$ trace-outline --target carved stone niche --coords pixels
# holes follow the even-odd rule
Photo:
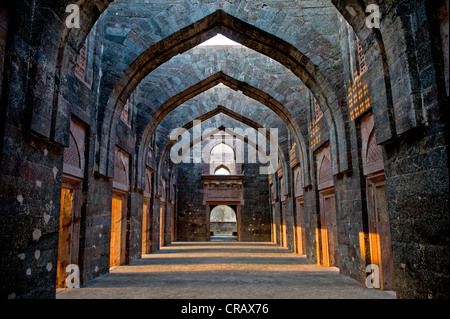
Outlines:
[[[362,147],[361,151],[362,155],[363,172],[365,176],[367,176],[384,170],[383,150],[382,146],[378,145],[377,146],[375,134],[374,121],[372,113],[370,113],[362,118],[361,123],[361,127]]]
[[[219,176],[213,175],[203,175],[202,180],[204,193],[203,202],[204,206],[208,203],[224,203],[228,202],[239,203],[244,206],[243,189],[243,184],[244,176],[242,175]]]

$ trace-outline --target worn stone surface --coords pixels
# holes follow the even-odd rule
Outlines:
[[[296,255],[273,244],[267,243],[207,242],[179,242],[163,248],[155,254],[143,256],[139,261],[117,268],[109,274],[93,281],[79,289],[64,290],[57,293],[56,298],[61,299],[186,299],[269,299],[275,298],[292,299],[394,299],[396,295],[391,292],[368,289],[353,279],[339,274],[336,268],[326,268],[315,265],[306,258]]]

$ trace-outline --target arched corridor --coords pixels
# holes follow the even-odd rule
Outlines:
[[[355,298],[448,299],[449,169],[448,99],[449,93],[448,0],[380,1],[376,4],[353,0],[291,0],[269,1],[181,0],[169,1],[137,0],[31,1],[20,0],[0,5],[0,219],[2,298],[14,299],[107,297],[166,298]],[[230,289],[235,282],[243,285],[237,290]]]

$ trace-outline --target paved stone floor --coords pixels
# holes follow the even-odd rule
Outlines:
[[[355,298],[392,299],[396,296],[391,292],[368,289],[358,282],[346,276],[340,275],[337,268],[320,267],[304,257],[293,254],[275,244],[265,243],[218,242],[176,242],[153,254],[147,255],[129,265],[117,267],[107,274],[96,279],[79,289],[65,289],[57,292],[57,299],[99,298],[192,299],[208,299],[273,299],[332,298]]]

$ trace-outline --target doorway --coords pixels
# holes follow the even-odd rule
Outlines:
[[[294,230],[295,246],[295,253],[301,255],[306,255],[306,242],[305,219],[305,213],[304,202],[303,198],[298,198],[296,207],[295,226]]]
[[[56,288],[66,288],[66,279],[68,275],[66,271],[66,267],[71,264],[78,265],[79,259],[80,224],[81,214],[82,193],[81,186],[81,181],[78,181],[63,179],[63,183],[61,191],[60,221],[59,230],[57,266],[57,277]]]
[[[209,223],[210,233],[210,241],[236,241],[237,239],[238,231],[237,222],[236,205],[217,205],[211,207]]]
[[[277,231],[276,214],[276,209],[275,204],[272,204],[272,212],[271,229],[271,235],[272,243],[277,243]]]
[[[147,254],[149,249],[149,245],[148,244],[150,237],[149,216],[149,209],[150,205],[149,204],[150,200],[148,199],[144,199],[143,209],[142,228],[142,255]]]
[[[368,244],[370,255],[370,264],[378,266],[379,274],[379,287],[374,287],[384,290],[394,290],[394,276],[393,259],[390,229],[390,220],[386,190],[386,184],[384,168],[383,147],[377,144],[375,132],[373,114],[369,112],[361,121],[361,153],[362,157],[363,171],[366,181],[366,191],[368,219]]]
[[[320,192],[320,239],[321,243],[320,256],[320,264],[324,266],[329,267],[335,266],[336,262],[336,251],[338,243],[337,236],[336,209],[335,196],[334,192],[334,188],[329,188],[331,189],[324,190]]]
[[[159,247],[161,250],[161,247],[165,246],[165,206],[165,202],[160,202],[160,214],[159,219],[160,223],[159,232],[160,236],[159,237]]]
[[[118,266],[125,263],[126,241],[126,225],[127,227],[126,219],[127,213],[126,196],[117,194],[113,194],[112,203],[111,226],[110,256],[110,267]]]
[[[286,248],[288,247],[287,238],[287,231],[286,218],[287,220],[286,211],[286,202],[282,200],[281,205],[280,232],[280,246],[284,248]]]
[[[367,178],[367,191],[369,222],[369,238],[371,262],[379,267],[380,281],[380,289],[385,290],[393,290],[394,288],[393,271],[393,260],[391,242],[388,206],[386,194],[386,188],[384,172],[373,175]]]
[[[141,253],[144,255],[151,252],[153,248],[152,245],[152,229],[151,227],[153,219],[152,213],[153,211],[152,205],[153,201],[151,200],[152,196],[152,177],[153,171],[147,166],[145,174],[145,185],[143,195],[144,199],[143,200],[143,205],[142,228],[142,249]]]

